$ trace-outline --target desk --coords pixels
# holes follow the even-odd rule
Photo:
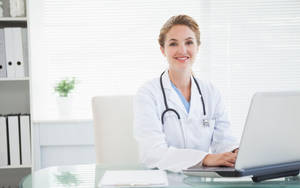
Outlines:
[[[126,170],[146,169],[141,166],[133,165],[124,166],[102,165],[98,165],[93,164],[89,165],[79,165],[67,166],[51,167],[39,170],[30,175],[25,178],[21,184],[21,188],[48,188],[53,187],[58,188],[71,188],[69,187],[81,188],[85,187],[88,188],[97,187],[98,184],[106,169],[107,170]],[[276,179],[262,182],[260,183],[253,183],[249,177],[237,178],[211,178],[189,177],[182,174],[176,173],[168,173],[169,187],[192,188],[190,187],[212,188],[212,187],[216,188],[249,187],[263,187],[274,188],[278,187],[282,188],[284,187],[289,188],[300,187],[300,176]]]

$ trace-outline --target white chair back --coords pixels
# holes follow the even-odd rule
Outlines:
[[[92,104],[94,127],[95,138],[96,160],[97,163],[118,164],[138,164],[138,153],[137,144],[133,136],[133,96],[97,96],[92,99]]]

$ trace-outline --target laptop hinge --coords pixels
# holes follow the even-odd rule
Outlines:
[[[252,177],[252,181],[254,182],[258,182],[271,179],[280,178],[290,176],[295,176],[299,175],[299,170],[291,170],[293,171],[288,171],[275,173],[273,174],[269,174],[254,176]]]

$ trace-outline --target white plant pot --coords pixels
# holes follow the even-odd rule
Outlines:
[[[57,97],[58,116],[61,118],[65,119],[66,118],[70,117],[72,113],[72,97],[70,96],[66,97]]]

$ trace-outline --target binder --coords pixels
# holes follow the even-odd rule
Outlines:
[[[29,72],[27,71],[29,71],[28,56],[28,45],[27,32],[27,28],[22,28],[22,45],[23,53],[24,69],[24,76],[29,76]]]
[[[15,76],[15,67],[13,61],[14,63],[14,33],[13,28],[4,28],[5,44],[6,59],[7,77],[10,78],[14,78]]]
[[[23,0],[9,0],[10,6],[10,16],[13,17],[24,17],[25,15],[25,1]]]
[[[0,28],[0,77],[7,77],[6,62],[6,58],[5,45],[4,30],[5,29]]]
[[[2,8],[3,6],[3,17],[10,17],[10,2],[7,0],[3,0],[2,3],[3,3]]]
[[[8,120],[8,130],[9,154],[9,165],[16,166],[20,165],[20,149],[19,130],[19,119],[17,115],[9,115],[7,116]]]
[[[13,45],[15,50],[14,53],[14,62],[13,62],[15,65],[15,77],[19,77],[17,78],[24,77],[25,75],[24,65],[23,50],[22,33],[22,28],[13,28],[14,45]]]
[[[31,151],[30,128],[30,120],[29,115],[21,115],[20,118],[20,123],[21,141],[21,164],[24,165],[31,165]]]
[[[8,154],[7,135],[7,130],[6,117],[4,116],[0,116],[0,166],[7,166],[8,164]]]

